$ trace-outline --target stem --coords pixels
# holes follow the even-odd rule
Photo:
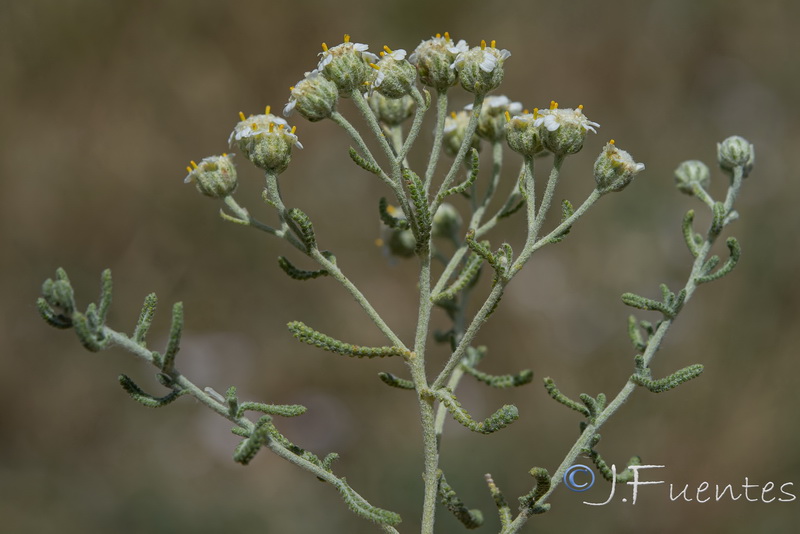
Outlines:
[[[429,192],[432,179],[434,173],[440,157],[444,126],[447,114],[448,98],[447,90],[437,93],[437,121],[435,129],[434,138],[432,149],[426,170],[425,177],[425,190]]]
[[[545,503],[559,485],[566,470],[572,466],[576,459],[589,444],[596,431],[625,403],[636,388],[635,384],[628,380],[616,396],[597,417],[594,423],[588,425],[562,461],[555,473],[551,478],[551,485],[549,489],[535,504],[540,506]],[[684,305],[690,300],[697,287],[696,278],[701,275],[703,266],[712,247],[718,236],[710,231],[693,264],[692,269],[684,287],[686,294]],[[643,355],[644,367],[649,366],[674,320],[665,318],[649,341]],[[742,183],[742,168],[735,168],[732,184],[728,191],[724,205],[726,213],[730,213]],[[530,516],[528,510],[523,510],[506,528],[502,530],[500,534],[512,534],[518,532]],[[596,190],[593,195],[600,196]]]

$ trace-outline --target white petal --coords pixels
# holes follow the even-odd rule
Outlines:
[[[399,49],[394,51],[393,51],[391,55],[392,58],[398,61],[405,59],[406,55],[406,51],[403,49]]]
[[[484,52],[482,62],[480,63],[480,67],[484,72],[491,73],[496,67],[498,63],[497,59],[494,55],[490,53]]]
[[[293,98],[292,97],[284,108],[283,111],[284,116],[289,117],[292,113],[297,101]]]
[[[184,182],[185,183],[190,183],[194,180],[192,180],[193,177],[191,173],[185,177]]]
[[[367,51],[370,47],[366,44],[360,43],[355,43],[354,42],[353,47],[356,51],[361,52]]]
[[[511,52],[505,49],[504,49],[500,51],[500,60],[503,61],[509,57],[511,56]]]
[[[370,63],[376,63],[378,60],[378,56],[369,52],[362,52],[362,57]]]

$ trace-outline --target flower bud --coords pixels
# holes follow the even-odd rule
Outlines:
[[[458,233],[462,223],[462,219],[455,207],[448,203],[442,203],[438,208],[432,220],[432,233],[434,237],[449,238],[454,238]]]
[[[538,110],[538,117],[535,124],[544,126],[542,133],[544,146],[556,155],[564,156],[574,154],[581,150],[588,131],[596,132],[595,127],[599,127],[600,125],[587,119],[583,113],[583,105],[575,109],[559,109],[557,103],[553,100],[549,110]]]
[[[620,191],[630,183],[636,175],[645,168],[644,164],[635,162],[629,153],[616,147],[612,139],[604,148],[594,164],[594,173],[598,191],[603,193]]]
[[[305,118],[312,122],[316,122],[329,117],[335,109],[339,95],[335,84],[324,77],[317,69],[306,74],[305,78],[292,87],[290,87],[291,93],[290,99],[283,111],[284,116],[290,116],[295,109]]]
[[[409,258],[415,256],[416,244],[416,240],[411,229],[389,228],[386,243],[389,253],[393,256],[405,258]]]
[[[506,122],[504,126],[506,141],[511,149],[525,156],[533,156],[544,150],[541,137],[541,128],[536,124],[537,114],[537,109],[532,113],[528,113],[511,117],[510,112],[506,117]]]
[[[370,64],[376,71],[375,77],[372,83],[372,88],[389,98],[400,98],[410,93],[412,88],[415,84],[417,72],[414,66],[405,59],[407,51],[400,49],[392,51],[388,46],[384,46],[384,51],[381,52],[381,60],[376,64]]]
[[[325,43],[322,44],[323,52],[319,53],[322,57],[317,68],[328,79],[334,83],[342,96],[349,96],[353,90],[360,89],[372,76],[369,63],[374,63],[378,58],[374,54],[367,52],[368,45],[360,43],[351,43],[349,35],[345,35],[343,43],[329,49]]]
[[[447,32],[443,37],[438,34],[434,37],[421,43],[409,57],[409,62],[416,66],[420,81],[425,85],[436,89],[442,92],[455,85],[458,81],[458,75],[451,67],[459,53],[469,50],[464,39],[455,44]]]
[[[464,140],[471,114],[466,111],[452,112],[450,117],[446,117],[443,132],[443,139],[442,144],[444,152],[452,157],[456,156]],[[480,138],[473,134],[470,147],[480,149]]]
[[[237,187],[237,172],[231,160],[233,154],[222,154],[222,156],[212,156],[202,159],[200,164],[191,161],[191,166],[187,166],[188,174],[183,183],[194,183],[198,191],[204,195],[214,198],[223,198],[233,193]]]
[[[731,136],[718,145],[718,156],[719,164],[722,169],[731,173],[737,167],[741,167],[743,172],[743,177],[747,177],[754,164],[754,146],[741,136]]]
[[[682,162],[675,171],[676,185],[679,190],[684,193],[690,195],[694,195],[695,185],[705,189],[710,185],[710,174],[709,169],[702,161],[694,160],[690,160]]]
[[[399,125],[411,116],[415,108],[415,103],[412,97],[407,95],[397,99],[390,99],[377,92],[368,96],[368,104],[379,121],[389,126],[395,126]]]
[[[492,142],[502,140],[505,134],[505,125],[507,121],[505,115],[507,113],[512,116],[517,115],[522,112],[522,104],[518,102],[511,102],[509,98],[505,96],[490,96],[486,97],[481,108],[476,130],[477,135]],[[470,104],[464,108],[468,111],[472,111],[474,105]]]
[[[481,41],[481,46],[459,53],[452,66],[458,73],[462,87],[469,92],[477,94],[485,94],[498,87],[502,81],[504,76],[503,63],[511,54],[507,49],[499,50],[495,48],[495,40],[488,48],[485,41]]]
[[[291,158],[291,151],[293,146],[303,147],[295,134],[295,127],[288,129],[288,124],[285,120],[270,113],[271,108],[267,107],[266,114],[246,117],[240,112],[240,120],[229,137],[229,145],[235,141],[239,148],[253,164],[267,172],[279,174],[287,168]]]

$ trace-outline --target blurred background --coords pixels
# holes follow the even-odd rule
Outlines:
[[[329,278],[303,283],[287,279],[277,266],[277,255],[288,255],[301,267],[309,265],[283,242],[220,220],[219,205],[182,183],[188,161],[223,152],[240,110],[248,114],[285,105],[290,87],[315,65],[321,42],[336,45],[345,33],[377,50],[383,45],[410,50],[438,31],[477,45],[484,38],[512,51],[499,91],[531,108],[558,100],[564,108],[584,104],[587,116],[603,126],[568,163],[557,196],[579,204],[592,188],[591,164],[610,138],[648,167],[623,194],[605,196],[561,245],[543,248],[518,278],[478,339],[490,348],[483,369],[498,374],[533,368],[534,384],[512,391],[495,391],[464,379],[459,398],[480,419],[507,402],[519,406],[520,421],[494,436],[476,435],[448,422],[441,465],[468,506],[483,509],[491,533],[499,524],[482,476],[489,471],[512,502],[532,487],[531,466],[555,469],[577,436],[579,416],[548,399],[540,380],[551,375],[565,394],[615,394],[632,371],[632,351],[625,332],[628,310],[618,298],[625,290],[656,297],[661,281],[680,288],[691,266],[679,229],[685,211],[703,206],[673,188],[673,169],[684,159],[703,159],[713,169],[712,195],[724,196],[726,178],[716,170],[716,142],[736,133],[755,143],[758,163],[737,204],[742,218],[728,229],[744,248],[740,266],[724,281],[702,286],[672,330],[652,368],[659,377],[696,361],[707,365],[702,377],[662,396],[639,390],[606,426],[598,449],[610,463],[623,464],[633,454],[665,467],[645,477],[665,484],[640,488],[639,501],[590,508],[581,501],[604,502],[609,492],[605,482],[581,495],[561,487],[552,497],[552,511],[531,521],[524,531],[791,533],[800,518],[798,502],[779,502],[781,485],[795,496],[800,490],[798,399],[798,193],[800,3],[784,1],[520,1],[288,2],[6,0],[0,3],[0,240],[2,247],[0,287],[0,530],[7,532],[215,533],[257,529],[262,532],[375,532],[379,529],[349,513],[331,487],[264,451],[246,469],[230,460],[237,438],[228,432],[231,425],[187,398],[157,412],[133,403],[116,382],[125,372],[152,392],[161,391],[151,369],[119,349],[92,355],[82,349],[73,333],[54,330],[39,320],[34,304],[41,282],[61,266],[68,270],[82,306],[96,298],[101,269],[111,267],[116,285],[109,325],[130,332],[145,294],[156,291],[162,304],[149,340],[158,349],[169,327],[169,306],[180,299],[186,305],[186,330],[178,367],[198,384],[222,391],[235,383],[242,399],[308,405],[308,415],[278,424],[290,440],[318,454],[341,453],[335,469],[374,504],[402,513],[401,533],[418,530],[421,499],[421,441],[414,395],[385,387],[375,376],[381,370],[407,376],[399,361],[353,361],[298,344],[284,326],[295,319],[356,344],[382,344],[382,338],[345,291]],[[288,204],[302,208],[314,220],[320,241],[402,337],[412,339],[415,314],[415,260],[390,262],[373,243],[378,236],[377,198],[388,193],[379,181],[351,164],[347,137],[330,122],[310,124],[294,116],[304,146],[280,181]],[[275,220],[260,200],[261,174],[240,157],[238,200],[264,221]],[[713,486],[747,483],[752,502],[713,499]],[[692,495],[704,481],[712,487],[709,503],[670,501],[669,484]],[[522,239],[522,218],[511,219],[489,236],[495,243]],[[461,526],[442,509],[436,532],[461,532]],[[512,185],[519,161],[510,153],[501,197]],[[427,122],[413,162],[423,161],[433,123]],[[431,349],[429,373],[437,372],[447,354],[439,346]],[[459,88],[451,99],[457,108],[471,101]],[[340,109],[360,125],[350,101]],[[444,314],[436,314],[436,327],[447,328]],[[488,275],[477,292],[486,294]]]

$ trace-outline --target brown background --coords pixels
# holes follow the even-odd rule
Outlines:
[[[355,41],[412,50],[421,40],[444,30],[473,44],[492,39],[512,51],[501,92],[531,108],[559,99],[563,106],[585,105],[587,116],[603,125],[581,154],[568,161],[559,195],[577,203],[592,189],[591,163],[609,137],[648,166],[628,191],[604,198],[561,245],[543,249],[517,280],[479,339],[491,347],[485,370],[502,373],[530,366],[536,373],[534,385],[515,391],[492,391],[465,380],[460,397],[481,418],[508,401],[519,405],[522,420],[495,436],[474,435],[452,424],[443,444],[443,468],[469,505],[483,509],[491,532],[498,524],[481,477],[490,471],[511,500],[530,489],[534,464],[554,470],[576,436],[578,416],[549,400],[539,380],[552,375],[566,393],[616,393],[632,370],[620,294],[626,290],[656,296],[658,283],[683,284],[691,261],[680,237],[680,217],[698,202],[674,191],[672,171],[683,159],[715,160],[715,142],[737,133],[756,144],[757,166],[738,203],[742,219],[731,227],[745,250],[740,268],[723,281],[703,287],[681,316],[654,364],[657,375],[698,361],[707,365],[703,377],[663,396],[639,391],[605,428],[599,449],[610,462],[623,463],[632,453],[667,467],[650,477],[676,485],[794,483],[791,492],[800,493],[797,420],[798,192],[799,4],[791,1],[441,2],[121,2],[56,0],[0,3],[0,240],[2,244],[0,326],[0,529],[9,532],[376,532],[376,527],[351,516],[332,489],[266,452],[245,469],[229,459],[236,442],[227,423],[186,399],[157,412],[135,405],[115,383],[120,371],[158,392],[151,370],[121,351],[86,354],[73,335],[45,327],[33,306],[40,282],[61,265],[69,271],[83,306],[95,296],[100,270],[112,267],[117,287],[109,324],[130,331],[145,293],[155,291],[163,303],[149,340],[157,348],[163,341],[172,301],[185,301],[188,322],[179,367],[196,382],[222,390],[234,383],[246,399],[309,405],[309,414],[281,425],[289,438],[321,455],[335,449],[343,456],[335,468],[373,503],[402,513],[401,533],[417,530],[421,488],[420,443],[415,403],[410,393],[388,389],[375,378],[378,371],[405,372],[398,361],[351,361],[295,343],[284,324],[299,319],[344,340],[367,344],[383,340],[335,281],[293,282],[280,273],[274,257],[292,252],[284,243],[220,221],[215,204],[181,183],[187,161],[223,151],[238,111],[257,112],[266,104],[282,107],[293,84],[315,64],[321,41],[336,45],[347,31]],[[415,313],[413,260],[390,264],[372,244],[379,231],[375,207],[384,187],[348,161],[348,141],[332,123],[310,124],[294,116],[304,146],[281,181],[288,202],[311,214],[321,241],[403,337],[411,338]],[[558,489],[551,512],[534,520],[528,531],[783,533],[798,523],[798,502],[670,502],[667,485],[642,488],[638,501],[589,508],[581,500],[604,501],[608,485],[581,495]],[[240,201],[267,220],[273,216],[259,201],[260,175],[240,158]],[[490,237],[519,244],[522,219],[515,219]],[[457,533],[461,527],[443,511],[436,531]],[[510,155],[504,187],[512,184],[517,161]],[[713,194],[724,194],[724,178],[715,170]],[[438,347],[431,355],[433,371],[445,357]],[[454,104],[469,102],[459,89]]]

